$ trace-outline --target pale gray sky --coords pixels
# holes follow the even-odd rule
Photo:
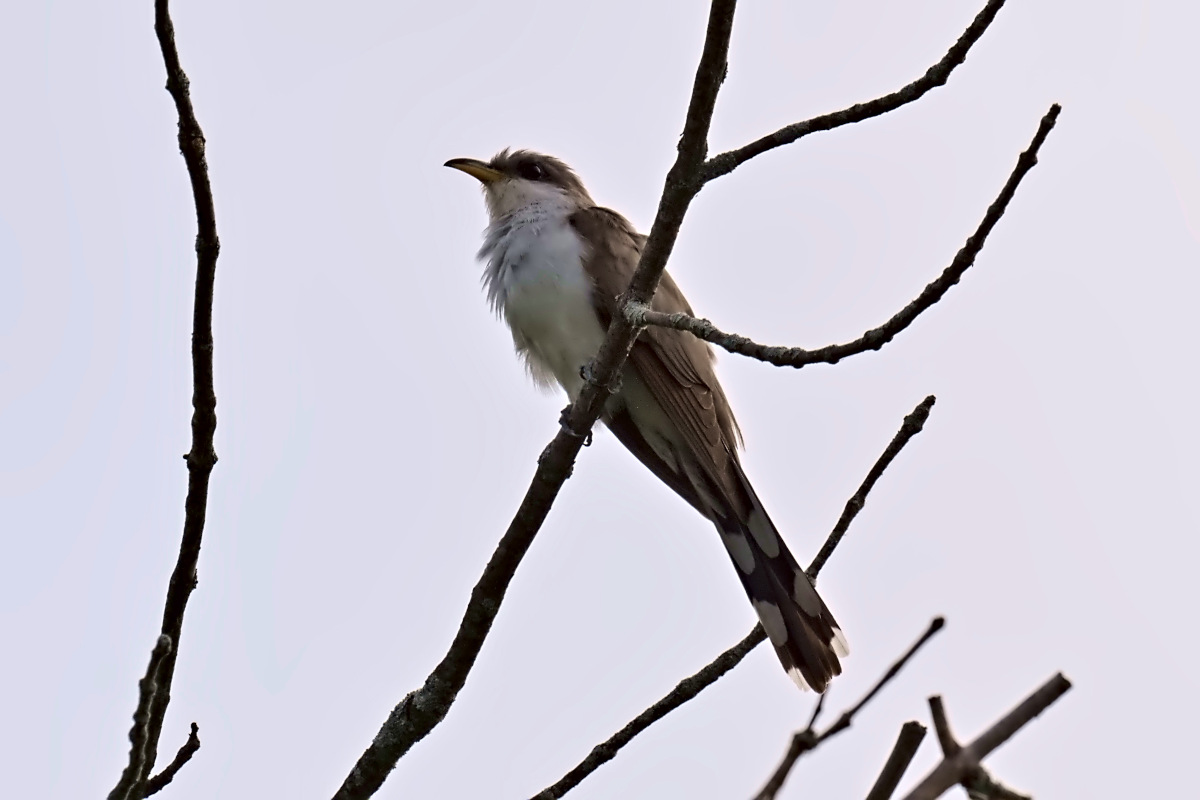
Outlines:
[[[800,764],[783,797],[861,798],[906,719],[927,720],[926,695],[942,692],[957,731],[968,739],[1058,669],[1077,687],[989,761],[999,777],[1040,797],[1152,797],[1173,794],[1191,757],[1200,697],[1193,674],[1200,389],[1193,350],[1200,272],[1200,108],[1195,101],[1197,8],[1181,2],[1012,2],[947,86],[900,112],[766,155],[705,190],[690,213],[670,267],[701,315],[763,341],[811,346],[850,339],[887,318],[941,270],[973,229],[1052,101],[1065,106],[1059,125],[976,265],[946,299],[882,352],[795,373],[724,355],[720,371],[747,438],[746,469],[802,562],[810,557],[903,416],[928,392],[940,398],[929,424],[883,479],[820,582],[854,649],[828,703],[833,713],[853,701],[939,612],[949,626],[846,734]],[[564,401],[530,386],[482,297],[474,255],[486,217],[476,187],[442,162],[527,145],[576,165],[595,197],[648,228],[680,127],[705,23],[700,3],[213,2],[176,4],[178,41],[208,145],[221,239],[215,327],[219,431],[205,543],[161,750],[169,758],[196,720],[204,747],[169,790],[171,798],[329,796],[391,708],[443,655],[473,583],[516,506]],[[193,210],[152,24],[152,3],[7,3],[0,19],[0,530],[0,638],[5,644],[0,751],[11,796],[94,797],[108,792],[124,762],[136,684],[154,640],[181,527],[189,415]],[[754,618],[712,529],[603,433],[583,456],[519,574],[467,686],[445,723],[403,760],[379,797],[526,797],[559,777],[595,744],[748,630]],[[761,1],[741,8],[711,144],[724,150],[786,123],[897,89],[938,60],[983,2],[826,3]],[[747,798],[767,776],[810,708],[763,647],[707,693],[648,732],[572,796]],[[909,773],[911,783],[938,758],[930,738]]]

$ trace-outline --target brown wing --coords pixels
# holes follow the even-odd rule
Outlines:
[[[652,326],[642,333],[631,351],[629,363],[637,371],[669,418],[683,435],[693,453],[718,484],[730,488],[729,467],[741,439],[738,427],[714,370],[714,357],[708,344],[684,332]],[[587,244],[582,266],[594,283],[594,303],[602,322],[607,325],[616,310],[617,300],[627,287],[636,268],[645,239],[635,231],[627,220],[609,209],[593,207],[575,212],[570,222]],[[651,306],[657,311],[694,313],[669,273],[664,273]]]
[[[627,412],[614,412],[606,421],[622,443],[663,480],[715,524],[739,574],[740,579],[786,671],[801,685],[822,691],[841,670],[839,658],[847,652],[839,627],[770,519],[737,461],[736,446],[741,438],[728,403],[714,373],[712,353],[707,344],[685,333],[653,326],[642,333],[632,349],[626,369],[634,369],[681,438],[687,451],[676,467],[668,463],[644,437]],[[594,284],[593,298],[597,314],[607,325],[635,270],[645,239],[636,233],[625,219],[610,210],[592,207],[575,213],[570,221],[586,243],[583,266]],[[665,273],[651,305],[655,311],[693,313],[676,284]]]

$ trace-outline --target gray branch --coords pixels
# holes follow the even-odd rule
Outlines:
[[[938,302],[974,263],[989,234],[1005,212],[1023,178],[1036,163],[1039,150],[1054,125],[1062,108],[1054,103],[1042,119],[1038,129],[1027,150],[1021,154],[1011,174],[995,200],[988,209],[976,230],[937,279],[927,285],[920,295],[880,327],[868,331],[852,342],[813,349],[762,345],[738,334],[725,333],[706,319],[696,318],[681,312],[668,314],[654,310],[644,302],[626,304],[624,313],[627,321],[641,327],[652,325],[684,331],[735,354],[747,356],[773,365],[797,368],[816,363],[834,364],[847,357],[880,349],[913,323],[918,316]]]
[[[1016,800],[1024,797],[1002,786],[991,778],[982,766],[983,759],[1041,713],[1071,688],[1071,683],[1060,673],[1053,677],[967,746],[960,746],[950,729],[940,697],[930,698],[931,713],[944,755],[943,761],[936,767],[906,796],[904,800],[934,800],[956,784],[961,784],[974,800]]]

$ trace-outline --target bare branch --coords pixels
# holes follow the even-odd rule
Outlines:
[[[151,765],[148,761],[148,729],[151,707],[159,688],[159,676],[164,662],[172,651],[172,642],[168,636],[160,635],[153,650],[144,676],[139,682],[139,698],[133,717],[134,723],[129,732],[131,746],[128,763],[115,787],[108,796],[108,800],[123,800],[142,797],[137,789]]]
[[[198,726],[194,721],[190,727],[189,735],[183,746],[181,746],[172,762],[158,774],[146,781],[144,796],[147,797],[156,793],[170,783],[179,771],[192,757],[200,749],[200,741],[198,737]]]
[[[811,721],[808,728],[793,734],[787,753],[759,793],[755,796],[755,800],[773,800],[783,785],[799,757],[851,726],[854,716],[890,682],[925,644],[944,627],[945,619],[940,616],[934,618],[922,636],[893,664],[867,693],[853,706],[843,712],[834,724],[820,734],[813,731]]]
[[[936,396],[930,395],[925,398],[904,420],[900,429],[868,473],[860,487],[847,502],[842,514],[820,550],[806,571],[811,579],[815,582],[821,569],[840,543],[851,523],[864,506],[867,496],[879,478],[908,442],[921,431],[936,400]]]
[[[934,712],[935,723],[939,725],[939,741],[949,740],[954,746],[944,750],[944,759],[906,796],[905,800],[933,800],[956,784],[961,784],[977,797],[1004,798],[1022,797],[994,782],[982,768],[982,760],[1069,690],[1072,684],[1059,672],[966,747],[959,746],[951,733],[941,701],[931,699],[931,708],[939,709]]]
[[[185,457],[189,473],[184,525],[179,553],[166,595],[161,633],[172,644],[158,668],[158,687],[150,701],[146,726],[145,766],[130,796],[139,798],[145,795],[145,775],[153,768],[167,707],[188,599],[197,582],[197,566],[206,514],[209,479],[217,459],[214,447],[216,422],[213,371],[212,311],[216,263],[219,251],[214,205],[205,154],[205,139],[191,104],[188,79],[181,66],[167,0],[155,0],[155,28],[167,75],[166,88],[174,100],[178,116],[178,143],[188,171],[197,219],[196,253],[197,259],[191,352],[193,379],[192,441],[189,453]]]
[[[879,98],[838,111],[789,125],[740,148],[717,155],[708,161],[704,170],[704,181],[708,182],[729,173],[747,161],[772,149],[792,143],[809,134],[832,129],[882,115],[915,101],[931,90],[946,83],[952,71],[965,60],[969,50],[982,36],[1004,4],[1004,0],[990,0],[942,59],[928,70],[923,76],[897,91]]]
[[[803,754],[816,748],[820,742],[820,737],[811,727],[806,729],[795,732],[792,736],[784,756],[768,780],[755,796],[753,800],[773,800],[783,785],[797,761]]]
[[[819,695],[805,729],[813,729],[824,708],[824,705],[829,692],[823,692]]]
[[[649,726],[694,697],[739,663],[752,650],[766,638],[761,625],[756,625],[746,637],[723,653],[694,675],[684,679],[668,694],[641,713],[606,741],[596,746],[584,760],[554,784],[534,796],[533,800],[558,800],[599,767],[614,758],[620,749]]]
[[[1016,166],[996,199],[987,210],[978,227],[939,277],[925,287],[919,296],[881,326],[866,332],[859,338],[849,343],[828,345],[814,350],[762,345],[742,336],[721,331],[706,319],[696,318],[680,312],[669,314],[652,310],[645,302],[625,306],[625,318],[637,326],[654,325],[684,331],[735,354],[747,356],[773,365],[797,368],[816,363],[837,363],[844,358],[881,348],[913,323],[919,315],[937,303],[974,263],[990,232],[1004,214],[1022,179],[1037,162],[1038,152],[1056,121],[1061,109],[1056,103],[1046,113],[1029,147],[1018,159]]]
[[[445,716],[462,687],[494,619],[516,569],[543,522],[564,481],[569,476],[583,440],[594,425],[631,348],[637,330],[617,314],[589,371],[582,392],[565,416],[562,428],[542,454],[533,480],[515,516],[475,588],[457,634],[446,656],[427,678],[423,686],[407,695],[394,709],[335,795],[338,800],[370,797],[411,746],[430,732]],[[701,183],[699,178],[707,152],[707,138],[718,91],[725,74],[736,0],[713,0],[704,44],[676,161],[668,174],[656,217],[638,266],[623,301],[646,302],[653,295],[677,237],[684,216]]]
[[[903,725],[896,743],[879,777],[867,796],[865,800],[889,800],[916,753],[926,733],[926,728],[916,721],[909,721]]]
[[[928,701],[930,706],[932,718],[939,745],[944,755],[948,757],[954,757],[959,753],[961,747],[950,729],[941,696],[931,696]]]
[[[602,744],[596,746],[588,756],[560,780],[537,795],[535,800],[549,800],[560,797],[605,763],[611,760],[623,746],[652,724],[697,695],[735,666],[755,647],[767,638],[760,624],[755,626],[744,639],[723,653],[694,675],[680,682],[673,691],[658,701]],[[904,421],[900,430],[885,450],[851,500],[807,572],[814,581],[865,501],[867,495],[883,472],[909,440],[921,430],[934,401],[930,395]],[[899,670],[903,665],[945,622],[940,617],[935,619],[926,633],[851,712],[851,716]],[[825,695],[821,695],[806,730],[810,733],[824,702]],[[850,725],[848,718],[842,728]]]
[[[822,741],[850,727],[854,717],[886,684],[890,682],[927,642],[945,626],[945,619],[941,616],[937,616],[931,621],[929,626],[919,639],[894,663],[860,701],[842,714],[836,722],[820,736]]]

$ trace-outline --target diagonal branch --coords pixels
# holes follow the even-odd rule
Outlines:
[[[557,800],[580,783],[600,766],[615,758],[620,749],[648,727],[694,697],[738,664],[750,651],[767,638],[761,624],[757,624],[746,637],[723,653],[694,675],[684,679],[668,694],[641,713],[606,741],[594,747],[586,758],[554,784],[534,796],[533,800]]]
[[[1013,170],[994,202],[990,205],[976,230],[939,277],[927,285],[919,296],[881,326],[866,332],[859,338],[849,343],[829,345],[812,350],[762,345],[742,336],[721,331],[706,319],[699,319],[683,313],[666,313],[654,311],[645,303],[627,305],[625,309],[626,319],[637,326],[654,325],[684,331],[733,353],[750,357],[773,365],[797,368],[816,363],[836,363],[844,358],[881,348],[913,323],[918,316],[938,302],[973,264],[991,231],[1004,214],[1023,178],[1036,163],[1039,150],[1054,125],[1062,108],[1054,103],[1042,119],[1038,129],[1027,150],[1019,157]]]
[[[806,571],[811,579],[815,582],[821,569],[839,544],[854,519],[864,506],[869,493],[883,473],[912,438],[922,431],[936,398],[933,394],[925,398],[903,421],[900,429],[869,471],[859,488],[847,502],[842,514],[816,556]]]
[[[756,625],[745,638],[724,652],[698,672],[680,682],[671,692],[649,707],[607,740],[593,748],[587,757],[557,782],[535,796],[535,800],[557,800],[601,766],[614,758],[622,747],[651,725],[696,696],[739,663],[766,637],[761,625]],[[901,428],[872,468],[846,508],[817,557],[806,571],[814,581],[864,503],[868,493],[882,473],[908,441],[921,430],[933,403],[932,396],[925,399],[905,420]],[[851,717],[862,707],[945,622],[939,617],[932,622],[929,630],[887,674],[863,700],[849,712]],[[819,699],[808,727],[810,731],[824,702],[824,694]],[[839,721],[842,730],[851,723],[844,713]]]
[[[133,798],[139,800],[142,796],[137,790],[152,765],[148,761],[148,732],[150,709],[159,690],[159,680],[163,663],[172,651],[172,643],[169,637],[160,635],[153,650],[144,676],[139,682],[139,700],[133,716],[134,723],[129,732],[131,746],[128,763],[117,784],[108,796],[108,800],[129,800]]]
[[[395,707],[369,747],[359,759],[335,795],[339,800],[372,796],[402,756],[444,718],[466,680],[519,563],[532,542],[571,469],[585,437],[595,423],[632,346],[637,330],[622,317],[615,315],[578,398],[564,419],[563,427],[543,453],[532,482],[516,514],[473,591],[458,632],[447,653],[420,688],[410,693]],[[699,178],[707,152],[707,138],[719,88],[725,75],[736,0],[712,0],[706,37],[674,166],[669,171],[653,226],[624,301],[645,302],[653,295],[672,249],[687,209],[701,185]]]
[[[1012,798],[1021,796],[995,783],[981,766],[982,760],[1053,703],[1071,688],[1071,682],[1060,673],[1053,677],[967,746],[958,745],[950,730],[940,698],[931,698],[930,703],[938,736],[944,751],[944,759],[906,796],[904,800],[933,800],[958,783],[979,796],[997,798]]]
[[[945,619],[939,616],[934,618],[924,633],[884,674],[859,702],[842,713],[834,724],[819,734],[812,728],[816,718],[815,713],[807,728],[794,734],[784,757],[768,781],[755,797],[755,800],[774,800],[797,760],[803,755],[851,726],[854,716],[887,685],[929,640],[944,627]]]
[[[757,624],[744,639],[723,653],[698,672],[680,682],[674,690],[648,708],[606,741],[596,746],[588,756],[560,780],[537,795],[535,800],[556,800],[605,763],[613,759],[621,748],[651,725],[696,696],[735,666],[766,637],[761,625]],[[907,416],[899,431],[869,472],[867,477],[848,503],[846,509],[807,572],[814,581],[864,503],[868,493],[882,473],[904,446],[922,429],[935,399],[930,395]],[[851,716],[945,623],[940,617],[933,621],[928,631],[851,712]],[[808,726],[810,732],[824,701],[822,694]],[[843,727],[850,726],[848,718]]]
[[[903,725],[897,741],[876,782],[868,794],[865,800],[889,800],[919,747],[926,733],[926,728],[916,721],[909,721]]]
[[[915,101],[931,90],[946,83],[952,71],[964,61],[971,47],[980,39],[1004,4],[1004,0],[990,0],[940,61],[929,69],[923,76],[895,92],[845,109],[789,125],[737,149],[714,156],[705,165],[703,181],[708,182],[727,174],[751,159],[768,151],[794,142],[809,134],[832,129],[882,115]]]
[[[194,721],[190,727],[189,735],[185,743],[181,746],[172,762],[158,774],[146,781],[144,797],[148,797],[158,792],[171,783],[175,776],[200,748],[200,741],[198,737],[198,726]]]
[[[192,337],[193,404],[191,449],[185,457],[189,473],[183,532],[177,561],[170,580],[165,601],[161,633],[170,645],[157,671],[157,690],[149,702],[145,739],[145,766],[129,796],[139,798],[145,796],[145,777],[155,765],[163,722],[170,699],[170,692],[187,603],[197,579],[197,567],[206,514],[209,479],[217,459],[213,443],[216,429],[212,323],[215,270],[219,249],[214,206],[205,153],[205,139],[191,104],[188,79],[181,66],[167,0],[155,0],[155,28],[167,75],[166,87],[174,101],[178,116],[178,144],[188,172],[197,218],[196,254],[197,258]]]

